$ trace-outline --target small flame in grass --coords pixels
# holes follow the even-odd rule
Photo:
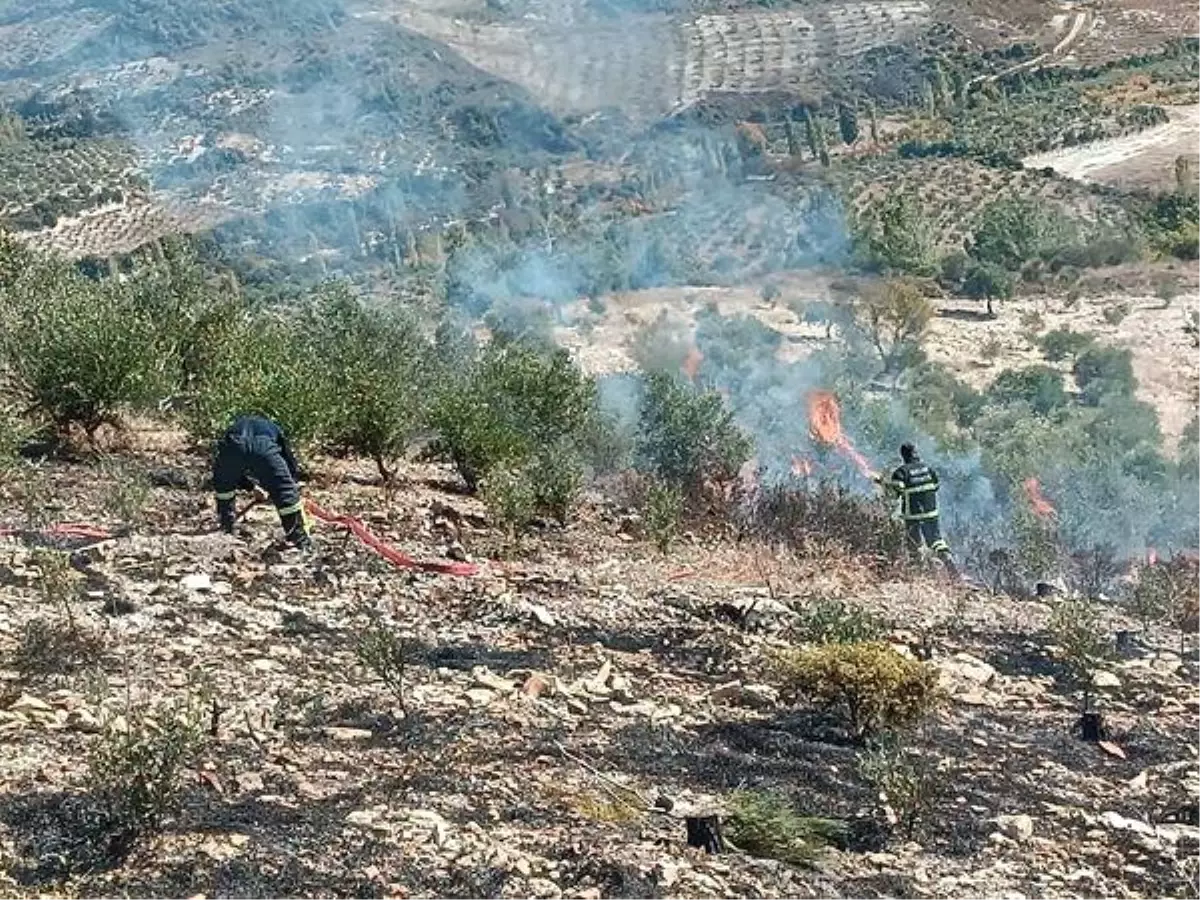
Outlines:
[[[853,462],[865,478],[872,478],[874,473],[869,461],[858,451],[842,431],[840,420],[840,408],[834,395],[827,391],[812,391],[808,397],[808,407],[810,431],[814,439],[834,447]]]
[[[794,455],[791,459],[791,470],[793,475],[800,478],[808,478],[813,475],[814,467],[812,461],[806,457],[798,455]]]
[[[1146,554],[1146,562],[1147,566],[1155,566],[1158,562],[1158,555],[1155,548],[1149,547]]]
[[[692,345],[689,349],[687,354],[681,366],[681,371],[689,380],[694,382],[698,374],[704,356],[697,346]]]
[[[1051,519],[1057,517],[1057,512],[1053,505],[1043,495],[1039,481],[1032,476],[1023,482],[1023,487],[1035,515],[1042,519]]]

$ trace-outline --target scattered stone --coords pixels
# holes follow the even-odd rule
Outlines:
[[[234,780],[240,791],[247,793],[253,793],[262,792],[265,788],[264,780],[261,774],[256,772],[247,772],[236,775]]]
[[[534,878],[528,880],[528,896],[542,900],[555,900],[562,897],[562,893],[558,885],[546,878]]]
[[[530,611],[536,621],[540,624],[546,627],[554,627],[556,624],[556,620],[552,614],[543,606],[536,604],[530,604]]]
[[[623,701],[628,702],[632,700],[631,683],[627,677],[620,675],[615,675],[611,678],[610,685],[611,691],[614,698]]]
[[[472,673],[477,684],[485,688],[501,693],[509,693],[515,690],[517,686],[514,682],[496,675],[485,667],[479,666],[474,669]]]
[[[758,708],[768,708],[777,704],[779,697],[778,691],[774,688],[766,685],[752,684],[746,685],[737,680],[714,688],[708,695],[711,702],[737,704]]]
[[[388,833],[392,831],[391,826],[380,820],[381,810],[377,808],[352,811],[347,815],[345,820],[347,824],[370,829],[382,833]]]
[[[935,665],[941,670],[943,674],[955,679],[982,686],[988,684],[996,677],[997,673],[994,667],[980,659],[964,652],[960,652],[949,658],[935,661]]]
[[[1152,836],[1155,830],[1153,826],[1143,821],[1125,817],[1114,811],[1106,811],[1098,817],[1099,823],[1114,831],[1127,831],[1148,836]]]
[[[44,701],[27,693],[22,693],[8,708],[10,712],[30,714],[31,713],[48,713],[53,714],[54,710],[52,706]]]
[[[1023,814],[1015,815],[1001,815],[996,818],[997,825],[1003,834],[1014,841],[1021,842],[1027,840],[1033,835],[1034,827],[1033,819],[1029,815]]]
[[[186,590],[199,593],[211,591],[213,588],[213,583],[211,578],[208,574],[202,573],[195,573],[183,577],[180,582],[181,586]]]
[[[534,673],[527,678],[522,686],[521,691],[524,695],[536,698],[545,693],[549,693],[552,687],[551,682],[538,673]]]
[[[371,730],[357,728],[336,726],[328,726],[323,729],[323,733],[328,737],[339,742],[351,742],[368,741],[375,737]]]
[[[606,660],[601,666],[595,677],[589,681],[585,683],[584,687],[587,692],[593,695],[603,697],[609,696],[612,692],[608,684],[612,671],[611,661]]]

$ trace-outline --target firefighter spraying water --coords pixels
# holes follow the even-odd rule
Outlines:
[[[890,495],[899,500],[901,515],[904,521],[907,547],[911,556],[916,557],[923,543],[933,552],[952,575],[958,574],[949,546],[941,534],[937,494],[940,484],[936,471],[921,460],[914,444],[904,443],[900,449],[902,464],[889,474],[874,471],[870,463],[842,431],[839,406],[836,397],[829,391],[813,391],[808,398],[810,430],[814,439],[833,447],[853,463],[862,475],[880,485]]]

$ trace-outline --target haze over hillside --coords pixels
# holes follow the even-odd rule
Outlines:
[[[0,0],[0,894],[16,896],[945,897],[1198,896],[1196,588],[1200,582],[1200,201],[1200,26],[1193,2],[1149,0]],[[251,411],[276,421],[300,455],[312,548],[294,549],[296,506],[241,505],[233,534],[216,533],[210,447],[233,419]],[[894,493],[902,442],[936,471],[936,512]]]

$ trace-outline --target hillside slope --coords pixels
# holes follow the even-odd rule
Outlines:
[[[1070,736],[1078,702],[1044,632],[1050,608],[912,578],[873,576],[853,561],[705,538],[687,539],[666,559],[632,535],[623,509],[589,506],[573,526],[532,537],[515,557],[486,559],[476,579],[442,579],[392,571],[353,542],[323,530],[318,559],[292,560],[269,548],[277,525],[265,511],[250,514],[244,540],[211,534],[205,492],[155,487],[133,533],[82,550],[73,615],[103,648],[73,672],[18,676],[12,658],[35,620],[62,622],[62,611],[39,589],[37,561],[16,537],[0,541],[0,675],[0,882],[6,895],[714,897],[721,896],[1182,896],[1193,890],[1200,829],[1186,823],[1196,790],[1194,663],[1176,656],[1167,633],[1149,633],[1111,671],[1100,701],[1115,747],[1110,753]],[[892,832],[835,721],[806,705],[782,702],[767,685],[769,652],[796,639],[797,614],[834,597],[849,600],[903,625],[890,638],[905,649],[926,631],[950,698],[913,739],[912,747],[939,775],[914,835]],[[91,868],[69,813],[80,803],[82,768],[103,720],[198,692],[215,706],[202,718],[209,736],[187,779],[181,811],[117,868]],[[324,461],[312,495],[335,510],[360,513],[377,532],[418,556],[437,556],[454,539],[482,557],[504,545],[476,501],[443,492],[441,471],[409,467],[391,496],[362,483],[365,469]],[[805,813],[845,819],[850,835],[810,869],[739,853],[707,856],[685,848],[683,812],[717,807],[736,788],[781,790]],[[141,434],[117,482],[88,466],[57,464],[46,469],[40,499],[49,518],[110,522],[121,486],[167,460],[195,484],[204,472],[173,438]],[[355,656],[372,614],[396,629],[406,644],[406,716]],[[1107,627],[1129,627],[1109,608]]]

